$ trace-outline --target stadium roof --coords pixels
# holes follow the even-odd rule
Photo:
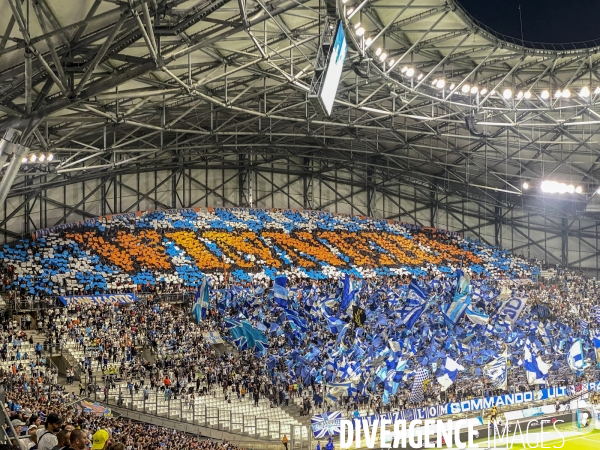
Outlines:
[[[9,195],[100,177],[109,172],[133,173],[193,166],[238,168],[250,164],[257,171],[304,174],[306,160],[321,160],[320,177],[344,168],[356,172],[362,186],[396,180],[424,191],[467,198],[487,208],[506,206],[578,216],[600,185],[600,106],[600,58],[595,42],[570,45],[527,43],[507,39],[479,25],[454,0],[338,0],[237,0],[135,0],[30,1],[0,0],[1,11],[12,12],[0,16],[0,132],[16,127],[33,152],[53,152],[53,164],[22,164],[28,176],[17,178]],[[336,16],[342,19],[350,48],[331,117],[308,97],[322,29]],[[583,193],[570,195],[567,202],[550,201],[538,192],[541,181],[550,179],[582,187]]]

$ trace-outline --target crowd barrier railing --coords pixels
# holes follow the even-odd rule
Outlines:
[[[205,405],[192,404],[184,406],[183,402],[160,399],[160,390],[153,398],[148,400],[144,397],[142,401],[134,398],[133,390],[130,392],[119,385],[117,398],[112,392],[106,398],[101,390],[95,390],[93,394],[94,400],[103,402],[110,406],[112,404],[120,408],[134,412],[142,412],[148,415],[191,423],[207,428],[239,435],[240,442],[247,440],[248,444],[252,442],[245,436],[263,441],[259,444],[253,443],[254,447],[248,448],[264,449],[271,448],[266,446],[271,445],[278,449],[282,448],[281,440],[285,434],[289,441],[289,448],[296,450],[310,450],[312,441],[312,430],[308,426],[285,423],[278,420],[257,417],[254,415],[231,411]],[[197,399],[212,398],[210,394]]]

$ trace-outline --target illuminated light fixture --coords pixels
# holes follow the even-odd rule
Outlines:
[[[408,68],[409,67],[406,66],[402,67],[401,72],[402,73],[406,73],[408,69]]]
[[[568,184],[559,182],[546,180],[546,181],[542,182],[541,187],[542,192],[547,193],[553,194],[558,193],[558,194],[571,193],[571,194],[576,192],[576,188],[572,184]]]
[[[390,67],[393,66],[395,60],[393,59],[392,58],[389,62],[389,65]]]
[[[422,73],[418,75],[417,79],[420,80],[423,78],[423,74]]]
[[[480,92],[481,95],[484,95],[489,91],[485,88],[483,88]]]
[[[590,96],[590,91],[588,87],[586,86],[584,86],[580,91],[579,95],[584,98],[586,98]]]
[[[560,89],[556,91],[554,97],[557,99],[561,97],[562,96],[562,92]]]
[[[342,0],[342,3],[345,4],[346,4],[348,0]]]
[[[580,194],[583,192],[583,188],[581,186],[577,186],[575,189],[575,193]]]
[[[381,62],[385,61],[385,60],[387,57],[387,53],[383,52],[379,57],[379,59]]]
[[[522,185],[523,189],[525,190],[529,189],[530,186],[528,182],[526,180]]]
[[[571,94],[569,89],[564,89],[562,92],[562,97],[564,98],[568,98],[572,95]]]
[[[30,162],[34,163],[37,159],[37,156],[34,154],[32,154],[29,159],[30,161]]]
[[[547,90],[543,90],[541,94],[541,98],[545,100],[547,100],[550,96],[549,91]]]
[[[600,87],[598,87],[594,90],[594,94],[598,95],[599,93],[600,95]]]
[[[455,84],[453,82],[450,86],[450,89],[454,89],[455,88]]]
[[[470,86],[468,84],[464,84],[461,89],[462,92],[466,94],[470,91]]]
[[[517,99],[519,99],[520,100],[523,96],[523,92],[521,91],[519,91],[517,95]]]
[[[47,157],[48,162],[49,161],[52,161],[54,159],[54,155],[51,153],[49,153]]]
[[[22,163],[26,163],[28,162],[28,158],[27,157],[23,157],[22,159]]]
[[[350,8],[347,12],[347,16],[349,16],[354,12],[354,8]]]
[[[479,90],[477,86],[473,86],[470,91],[472,95],[473,94],[477,94]]]
[[[509,89],[505,89],[503,92],[503,98],[507,100],[511,98],[512,96],[512,91]]]
[[[439,89],[443,89],[445,86],[445,80],[443,79],[439,79],[436,84],[436,87]]]
[[[365,31],[366,30],[362,27],[359,27],[356,31],[357,36],[359,36],[359,37],[364,35]]]
[[[361,23],[362,22],[358,22],[354,25],[354,29],[356,30],[360,27]]]
[[[381,55],[382,51],[382,48],[380,47],[378,48],[377,48],[376,52],[375,52],[377,56]]]
[[[366,45],[369,46],[371,45],[373,41],[371,37],[368,37],[365,42]]]
[[[432,83],[433,86],[436,86],[437,84],[438,79],[437,78],[433,80]]]
[[[41,162],[43,162],[46,158],[47,157],[43,154],[41,154],[39,160]]]
[[[406,72],[406,76],[408,77],[412,77],[413,76],[415,71],[414,72],[414,68],[410,67],[409,67]]]
[[[530,91],[526,91],[524,95],[525,99],[530,99],[532,94],[531,93]]]

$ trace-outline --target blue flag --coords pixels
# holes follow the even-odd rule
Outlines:
[[[198,288],[196,293],[195,302],[193,306],[192,311],[193,316],[196,320],[197,324],[199,325],[202,319],[205,319],[208,311],[209,303],[208,299],[209,297],[209,291],[208,280],[205,274],[202,280],[201,284]]]
[[[274,295],[274,300],[277,305],[284,308],[288,308],[288,290],[286,287],[287,281],[287,277],[284,275],[275,278],[273,287]]]

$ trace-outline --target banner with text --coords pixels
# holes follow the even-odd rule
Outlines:
[[[125,294],[116,294],[72,296],[60,296],[59,298],[65,306],[76,305],[92,305],[113,304],[117,304],[121,305],[128,304],[138,301],[136,295],[131,293]]]

